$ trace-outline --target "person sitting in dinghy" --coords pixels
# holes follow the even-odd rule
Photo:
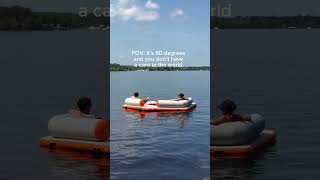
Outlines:
[[[185,98],[183,93],[179,93],[178,96],[178,98],[176,99],[172,99],[170,100],[177,101],[183,100],[187,100],[189,99]]]
[[[211,120],[210,124],[213,125],[218,125],[224,123],[238,121],[251,121],[251,119],[250,115],[246,115],[234,114],[234,110],[235,111],[237,107],[235,103],[232,101],[228,99],[224,101],[217,107],[222,111],[222,115],[219,118],[215,119],[216,118],[212,119]]]
[[[179,97],[178,100],[187,100],[189,99],[185,98],[183,93],[179,93],[178,96]]]
[[[134,99],[142,99],[140,98],[139,98],[139,94],[140,93],[136,92],[133,94],[134,95],[130,97]],[[149,99],[149,97],[145,97],[147,98],[142,98],[146,103]]]

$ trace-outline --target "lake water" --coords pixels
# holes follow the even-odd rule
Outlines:
[[[215,73],[212,98],[218,102],[229,96],[237,102],[240,112],[259,112],[267,118],[267,127],[276,129],[278,133],[278,144],[262,155],[248,159],[220,160],[211,162],[211,179],[317,179],[320,175],[317,167],[320,156],[320,126],[317,102],[320,97],[318,50],[318,43],[320,39],[320,30],[217,30],[212,38],[216,50],[212,54],[215,59],[214,63]],[[102,115],[108,108],[105,83],[108,77],[106,72],[107,36],[105,32],[69,31],[65,32],[0,32],[1,63],[0,67],[1,95],[1,114],[0,139],[3,145],[0,149],[1,158],[0,179],[106,179],[108,175],[109,163],[108,159],[98,159],[78,154],[48,153],[38,148],[38,141],[40,137],[47,135],[47,120],[57,113],[64,113],[67,108],[74,107],[74,103],[79,96],[87,95],[93,98],[95,113]],[[136,76],[129,76],[124,73],[112,73],[111,81],[114,86],[110,88],[116,96],[111,99],[111,110],[117,113],[112,121],[112,134],[111,177],[115,179],[126,177],[139,177],[143,179],[153,179],[157,176],[169,179],[173,177],[180,179],[200,179],[209,174],[209,138],[208,115],[209,103],[207,99],[209,95],[208,72],[185,73],[181,72],[164,72],[160,75],[154,72],[133,72]],[[187,114],[156,114],[144,115],[125,112],[120,107],[125,98],[138,89],[142,96],[149,96],[153,98],[171,98],[181,91],[185,92],[186,96],[192,96],[198,103],[198,109]]]
[[[111,99],[110,103],[111,123],[111,142],[112,152],[110,155],[111,165],[110,167],[111,179],[187,179],[194,180],[209,176],[210,170],[209,145],[209,122],[210,96],[209,71],[203,72],[111,72]],[[125,98],[131,96],[134,91],[139,91],[141,96],[150,96],[151,100],[176,98],[178,93],[183,92],[186,97],[192,97],[197,104],[197,108],[187,113],[150,113],[146,114],[138,112],[129,112],[121,108]]]
[[[81,154],[59,153],[47,153],[39,148],[39,138],[48,135],[47,122],[54,114],[65,113],[67,109],[74,107],[78,96],[90,96],[94,104],[94,111],[99,115],[105,115],[108,109],[106,96],[107,92],[106,83],[108,79],[106,65],[107,49],[107,34],[103,32],[76,31],[42,32],[0,32],[0,40],[1,59],[0,63],[1,99],[0,103],[2,116],[1,115],[0,138],[1,143],[0,154],[1,163],[0,168],[0,179],[67,179],[106,179],[109,175],[109,162],[108,158],[97,159]]]
[[[276,145],[261,155],[246,159],[228,159],[211,161],[211,179],[299,179],[318,179],[320,175],[319,167],[320,151],[320,116],[318,107],[320,96],[319,46],[320,30],[219,30],[213,32],[212,40],[214,45],[213,57],[214,73],[214,82],[213,89],[214,107],[225,98],[232,98],[238,104],[239,112],[249,113],[254,112],[261,113],[267,121],[267,128],[276,128],[278,135]],[[215,115],[218,109],[214,109]]]

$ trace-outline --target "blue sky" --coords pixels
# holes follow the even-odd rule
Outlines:
[[[208,0],[148,0],[111,0],[111,32],[110,36],[111,50],[111,63],[133,64],[131,53],[132,50],[156,50],[179,51],[185,51],[186,55],[184,61],[184,66],[193,66],[210,65],[210,1]]]

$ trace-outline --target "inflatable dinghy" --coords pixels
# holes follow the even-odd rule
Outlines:
[[[275,130],[265,130],[265,121],[261,115],[257,114],[251,114],[251,121],[240,121],[224,123],[219,125],[211,125],[211,145],[210,149],[211,157],[244,157],[248,156],[253,153],[266,147],[274,145],[276,140],[276,134]]]
[[[64,114],[55,116],[49,120],[48,127],[49,132],[51,136],[44,137],[40,139],[40,146],[53,150],[58,149],[79,151],[83,152],[102,153],[108,153],[110,152],[108,140],[108,135],[107,131],[108,126],[106,120],[92,118],[76,117],[69,114]]]
[[[125,109],[129,109],[143,111],[189,111],[195,108],[197,103],[193,102],[193,99],[189,97],[188,99],[184,100],[166,100],[148,101],[146,102],[142,99],[127,98],[125,101],[125,104],[121,106]]]

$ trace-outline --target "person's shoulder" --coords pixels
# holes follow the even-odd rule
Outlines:
[[[211,118],[212,121],[216,121],[224,119],[223,118],[223,116],[218,116],[220,117],[215,117]]]

